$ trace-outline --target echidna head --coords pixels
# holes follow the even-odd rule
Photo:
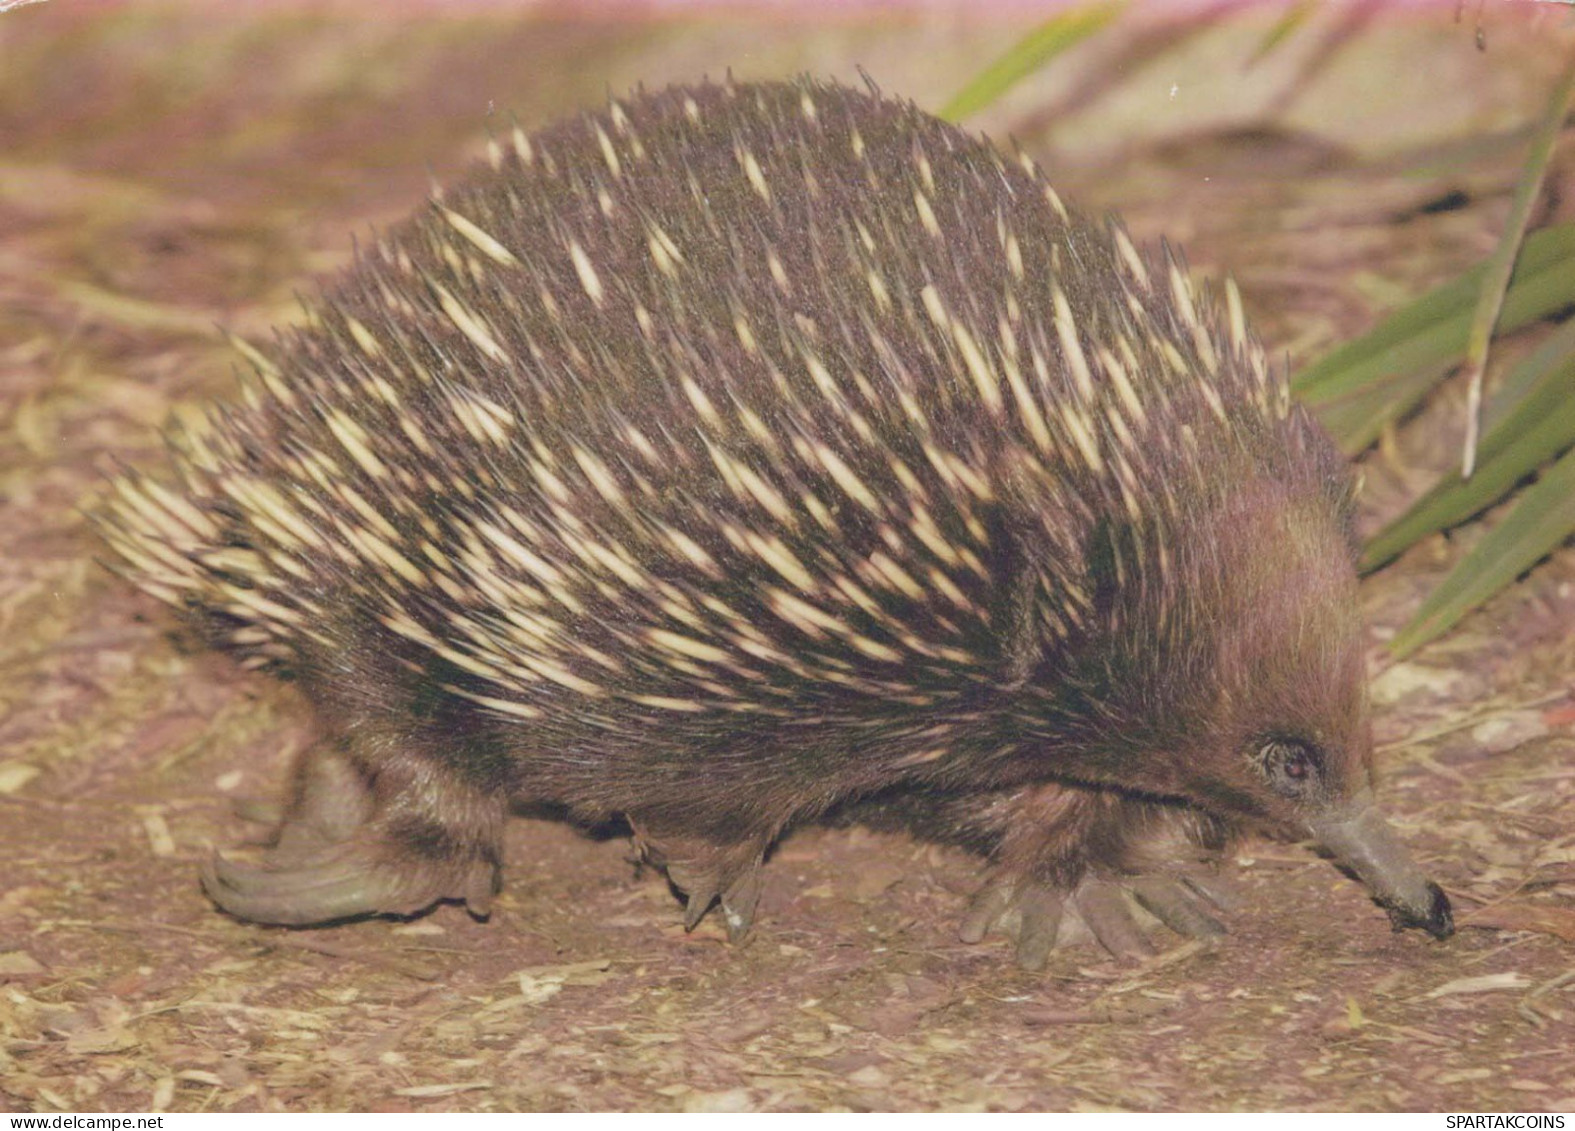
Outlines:
[[[1191,738],[1207,748],[1193,748],[1185,772],[1194,778],[1187,784],[1207,801],[1294,827],[1368,789],[1372,765],[1365,676],[1365,644],[1354,575],[1343,534],[1326,508],[1274,498],[1274,492],[1259,492],[1215,512],[1208,554],[1193,553],[1188,587],[1198,605],[1190,614],[1201,645],[1194,690],[1199,726]]]
[[[1344,517],[1321,492],[1303,493],[1276,483],[1237,492],[1195,516],[1187,531],[1172,534],[1172,566],[1162,584],[1144,586],[1123,622],[1131,626],[1105,670],[1118,673],[1120,709],[1142,749],[1127,744],[1129,757],[1145,762],[1157,788],[1187,797],[1210,811],[1314,837],[1364,880],[1397,926],[1421,926],[1439,938],[1452,932],[1448,900],[1414,866],[1371,800],[1372,746],[1366,690],[1365,639]]]

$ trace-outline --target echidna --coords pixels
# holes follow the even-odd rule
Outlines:
[[[502,825],[511,802],[550,802],[590,822],[619,816],[687,898],[690,926],[718,899],[733,934],[750,928],[763,855],[787,826],[865,796],[994,855],[995,874],[964,933],[975,938],[1014,905],[1022,912],[1021,957],[1039,963],[1066,905],[1117,951],[1135,947],[1126,891],[1180,931],[1219,931],[1182,865],[1249,823],[1311,832],[1364,879],[1397,924],[1450,934],[1449,902],[1409,861],[1370,800],[1371,751],[1349,520],[1351,481],[1339,456],[1244,327],[1239,296],[1196,293],[1175,257],[1141,252],[1115,221],[1093,222],[1065,205],[1034,165],[895,99],[806,81],[673,87],[491,148],[490,165],[369,248],[269,351],[250,350],[245,399],[175,445],[179,490],[137,473],[119,478],[105,532],[138,586],[184,611],[244,663],[292,672],[318,707],[333,739],[301,766],[276,843],[258,867],[215,857],[203,881],[217,905],[244,919],[292,925],[419,910],[451,897],[484,914],[499,885]]]

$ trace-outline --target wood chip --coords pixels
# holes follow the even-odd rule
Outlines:
[[[45,968],[27,953],[22,951],[0,953],[0,978],[9,977],[20,977],[43,973]]]
[[[473,1082],[425,1085],[396,1089],[393,1094],[405,1097],[416,1098],[425,1098],[442,1097],[470,1091],[491,1089],[494,1085],[492,1081],[477,1081]]]
[[[1568,942],[1575,942],[1575,909],[1513,902],[1484,908],[1464,919],[1468,926],[1532,932],[1554,936]]]
[[[37,767],[20,761],[8,761],[0,764],[0,794],[14,794],[20,790],[41,772]]]
[[[1446,996],[1508,991],[1524,989],[1532,984],[1531,979],[1517,972],[1502,973],[1451,980],[1422,996],[1427,1000]]]

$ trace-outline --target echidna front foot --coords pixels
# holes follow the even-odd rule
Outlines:
[[[861,806],[853,815],[880,825],[895,823],[925,838],[960,844],[989,854],[994,868],[972,903],[958,933],[965,942],[978,942],[993,931],[1015,937],[1018,963],[1029,970],[1042,970],[1056,944],[1090,935],[1117,958],[1139,958],[1155,952],[1147,931],[1157,922],[1189,938],[1211,937],[1225,932],[1214,911],[1229,909],[1212,876],[1212,866],[1230,833],[1218,821],[1190,806],[1128,795],[1119,791],[1049,782],[990,792],[892,795]]]
[[[1226,909],[1216,900],[1216,887],[1187,875],[1150,875],[1115,878],[1089,875],[1069,890],[1041,880],[997,874],[978,892],[958,933],[964,942],[978,942],[994,931],[1015,938],[1017,964],[1028,971],[1044,970],[1051,952],[1060,942],[1075,940],[1083,930],[1117,959],[1140,960],[1157,952],[1146,925],[1139,918],[1138,907],[1181,936],[1198,939],[1217,937],[1227,932],[1213,911]]]
[[[754,838],[735,843],[718,843],[692,836],[667,836],[656,833],[652,827],[633,815],[629,816],[635,846],[645,861],[664,869],[670,883],[685,896],[684,928],[692,931],[714,904],[718,907],[730,942],[741,943],[751,932],[762,887],[761,867],[768,842]]]

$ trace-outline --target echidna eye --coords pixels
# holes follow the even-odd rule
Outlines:
[[[1318,757],[1312,748],[1300,742],[1285,740],[1274,740],[1265,744],[1260,751],[1260,763],[1271,787],[1277,792],[1288,797],[1298,797],[1307,792],[1313,785],[1319,769]]]

